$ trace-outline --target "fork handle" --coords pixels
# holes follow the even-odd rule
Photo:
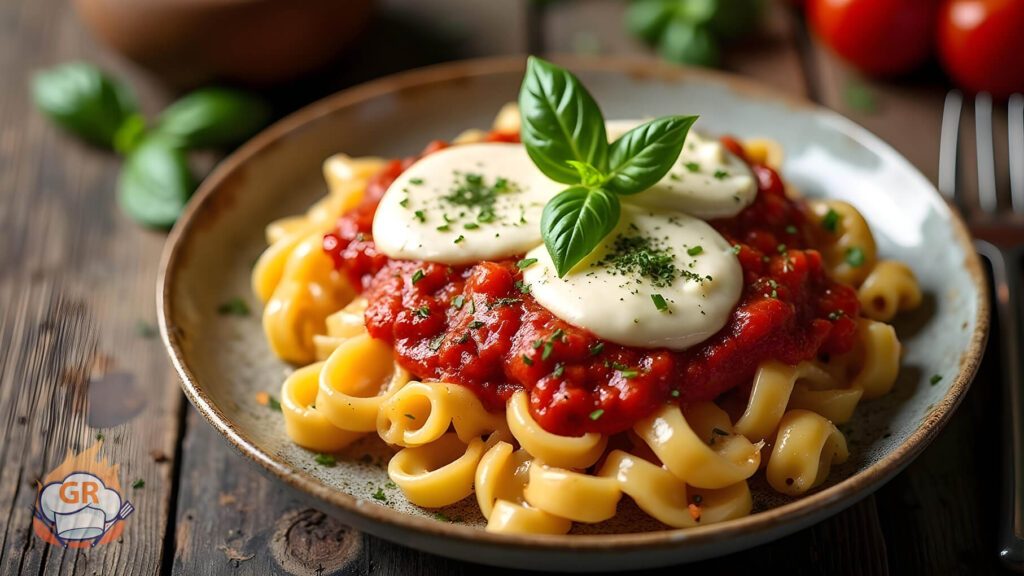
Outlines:
[[[1003,460],[1003,515],[999,534],[1000,558],[1007,568],[1017,571],[1024,571],[1024,389],[1024,380],[1021,373],[1021,357],[1020,335],[1021,315],[1020,248],[1011,250],[1001,249],[982,241],[976,241],[976,249],[989,260],[992,266],[996,306],[999,322],[1001,353],[1003,372],[1004,437]]]

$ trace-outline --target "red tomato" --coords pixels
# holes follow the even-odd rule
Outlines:
[[[930,55],[938,0],[807,0],[807,19],[819,37],[841,57],[863,72],[875,76],[890,76],[908,72],[924,62]]]
[[[938,48],[940,59],[947,73],[958,85],[971,92],[987,91],[1000,98],[1004,98],[1015,92],[1024,92],[1024,0],[946,0],[941,7],[938,26]]]

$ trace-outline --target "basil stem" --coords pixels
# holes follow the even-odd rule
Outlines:
[[[541,225],[545,242],[559,277],[563,276],[582,260],[615,228],[620,216],[620,204],[618,198],[614,193],[602,188],[587,188],[578,186],[564,190],[549,201],[542,212]]]
[[[608,145],[603,116],[596,102],[575,76],[566,69],[531,56],[528,61],[526,74],[520,92],[521,138],[532,160],[542,172],[554,181],[569,184],[579,183],[579,173],[566,162],[573,161],[588,164],[603,172],[607,167]]]

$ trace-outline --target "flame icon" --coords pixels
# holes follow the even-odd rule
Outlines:
[[[38,488],[33,526],[37,534],[47,542],[67,548],[94,547],[118,538],[123,531],[123,522],[134,510],[132,503],[122,500],[120,483],[117,476],[118,465],[109,466],[106,459],[97,462],[97,455],[103,441],[100,441],[78,455],[69,450],[65,459],[60,465],[44,477]]]

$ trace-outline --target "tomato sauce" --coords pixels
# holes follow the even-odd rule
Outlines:
[[[734,246],[745,276],[741,298],[725,326],[708,340],[685,351],[628,347],[598,340],[593,334],[560,320],[537,303],[524,286],[516,258],[457,267],[433,263],[392,260],[376,250],[370,233],[376,206],[389,185],[415,158],[393,161],[371,179],[362,203],[339,219],[336,230],[324,236],[324,250],[367,298],[366,322],[370,335],[393,344],[398,362],[417,377],[457,383],[472,389],[489,410],[501,410],[514,390],[527,390],[533,415],[543,428],[561,435],[578,435],[592,431],[612,434],[626,430],[666,402],[708,401],[734,388],[749,385],[760,362],[773,359],[792,365],[822,355],[842,353],[851,348],[859,305],[854,288],[829,280],[815,245],[820,245],[824,232],[803,201],[786,197],[779,175],[767,166],[751,165],[760,185],[756,200],[736,217],[709,222]],[[742,151],[733,140],[723,137],[723,143],[742,157]],[[425,148],[424,155],[447,146],[438,140]],[[492,140],[517,141],[514,136],[491,134]]]

